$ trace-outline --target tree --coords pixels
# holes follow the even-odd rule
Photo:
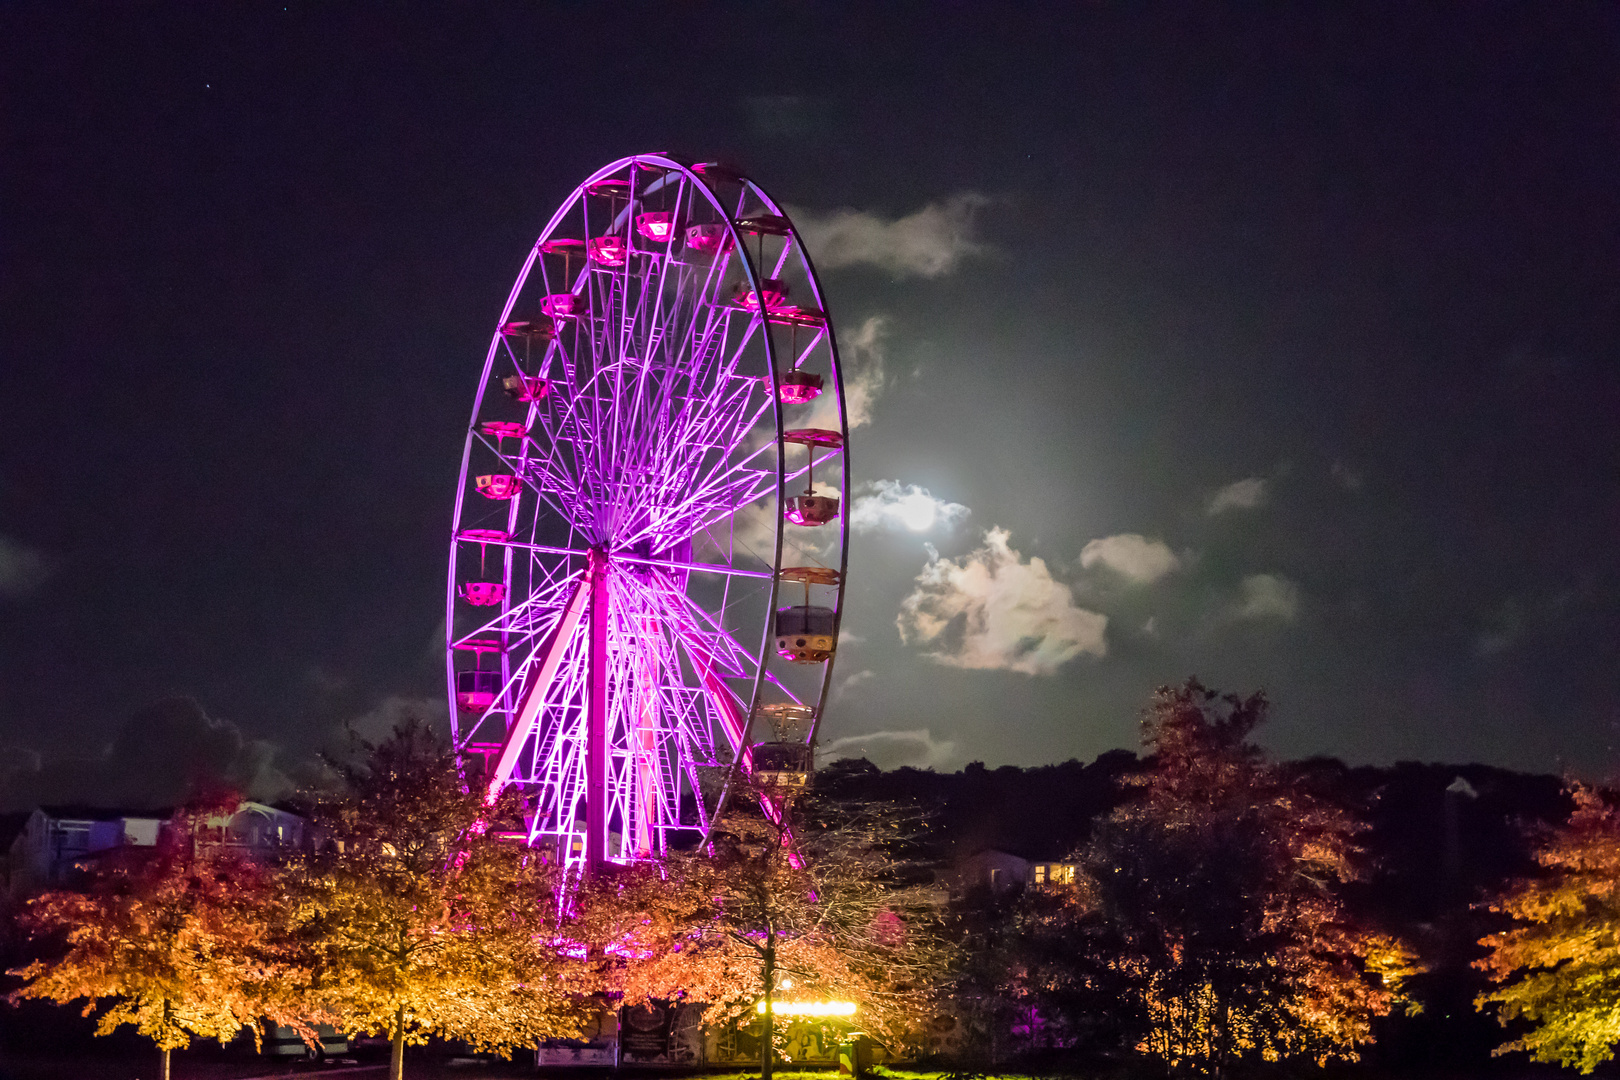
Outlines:
[[[307,1015],[349,1030],[386,1033],[392,1044],[390,1077],[402,1078],[404,1047],[439,1033],[500,1054],[544,1038],[569,1037],[579,1032],[585,967],[570,956],[556,929],[558,872],[540,853],[498,836],[501,822],[518,816],[514,803],[484,807],[477,783],[469,791],[457,773],[453,753],[420,723],[409,722],[379,744],[362,743],[362,761],[341,766],[342,792],[318,807],[315,819],[330,843],[299,866],[283,932],[305,958],[307,982],[286,989]]]
[[[1137,1048],[1181,1071],[1214,1072],[1245,1058],[1356,1059],[1358,1045],[1372,1040],[1371,1022],[1399,1002],[1398,983],[1412,968],[1412,956],[1396,940],[1352,923],[1335,889],[1357,876],[1355,835],[1363,828],[1351,814],[1308,791],[1249,740],[1268,715],[1265,695],[1222,697],[1191,679],[1181,687],[1159,689],[1143,716],[1143,741],[1152,754],[1148,769],[1134,779],[1139,795],[1101,821],[1081,858],[1085,878],[1073,915],[1100,918],[1114,947],[1108,962],[1128,988],[1128,1009],[1141,1034]]]
[[[222,805],[207,804],[182,811],[164,829],[155,848],[119,847],[90,873],[87,892],[52,891],[32,900],[24,917],[36,937],[59,936],[62,953],[11,972],[27,981],[10,998],[43,998],[62,1004],[84,999],[87,1017],[105,1000],[111,1003],[98,1019],[97,1035],[105,1035],[128,1023],[155,1042],[161,1053],[161,1078],[169,1080],[171,1051],[188,1046],[193,1036],[228,1041],[246,1027],[257,1034],[263,988],[276,977],[276,958],[263,947],[263,930],[274,872],[223,845],[206,843],[200,835],[207,819],[222,812]]]
[[[1535,854],[1545,876],[1517,881],[1487,905],[1490,910],[1513,918],[1515,926],[1480,940],[1490,953],[1475,965],[1489,973],[1499,988],[1476,999],[1478,1009],[1494,1006],[1502,1025],[1526,1020],[1531,1029],[1494,1052],[1527,1051],[1534,1060],[1572,1066],[1587,1074],[1612,1057],[1620,1039],[1620,909],[1620,813],[1592,788],[1578,784],[1571,791],[1576,806],[1566,825],[1548,833]]]
[[[768,1080],[772,1072],[775,1005],[784,990],[797,999],[854,1001],[863,1028],[896,1045],[903,1042],[925,1012],[948,956],[931,890],[906,876],[906,848],[915,816],[891,805],[840,803],[810,795],[789,801],[781,790],[755,788],[733,797],[730,810],[702,851],[672,855],[656,870],[598,886],[617,894],[599,910],[646,913],[604,933],[618,936],[622,952],[638,958],[623,967],[618,984],[626,1003],[681,996],[708,1004],[707,1022],[735,1022],[763,1007],[762,1071]],[[762,794],[770,812],[759,810]]]

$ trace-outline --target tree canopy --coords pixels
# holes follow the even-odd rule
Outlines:
[[[1534,1060],[1572,1066],[1587,1074],[1612,1057],[1620,1037],[1620,931],[1620,812],[1591,787],[1578,785],[1572,790],[1576,808],[1565,825],[1547,832],[1535,855],[1544,875],[1516,881],[1486,906],[1515,920],[1511,928],[1481,939],[1489,954],[1475,965],[1489,973],[1499,988],[1480,996],[1476,1004],[1482,1009],[1493,1007],[1503,1025],[1525,1022],[1530,1029],[1495,1052],[1527,1051]]]
[[[635,961],[626,965],[619,987],[627,1002],[680,996],[707,1003],[710,1022],[737,1021],[756,1012],[756,1003],[771,998],[848,1000],[857,1004],[863,1029],[900,1046],[926,1011],[948,952],[939,932],[939,911],[929,887],[908,880],[906,848],[916,816],[891,806],[834,802],[808,795],[788,803],[779,793],[764,792],[774,811],[761,812],[757,789],[739,794],[703,850],[674,855],[636,886],[649,898],[645,904],[619,902],[620,910],[645,910]]]
[[[270,897],[270,871],[233,848],[200,839],[202,823],[221,808],[211,803],[179,811],[161,833],[156,846],[113,848],[90,874],[86,891],[50,891],[30,901],[23,920],[37,937],[57,940],[56,954],[11,972],[25,980],[12,999],[41,998],[64,1004],[84,999],[87,1017],[105,1002],[96,1031],[103,1036],[126,1024],[152,1039],[162,1054],[162,1075],[167,1080],[171,1050],[187,1047],[193,1036],[228,1041],[246,1028],[256,1033],[266,987],[282,974],[276,955],[266,947],[261,933]]]
[[[282,931],[306,962],[307,983],[287,988],[312,1015],[346,1030],[385,1033],[393,1043],[392,1076],[402,1076],[404,1045],[424,1042],[432,1033],[463,1040],[478,1049],[503,1053],[541,1039],[574,1036],[581,1026],[585,968],[557,932],[559,870],[539,853],[498,837],[500,824],[518,813],[512,804],[484,807],[478,785],[463,784],[450,749],[419,724],[409,723],[379,744],[364,744],[359,761],[342,766],[342,788],[316,808],[316,822],[329,840],[323,851],[307,856],[294,870]]]
[[[1268,716],[1265,695],[1222,696],[1191,679],[1183,686],[1159,689],[1143,717],[1143,742],[1151,754],[1147,768],[1131,779],[1137,795],[1100,821],[1080,858],[1083,879],[1069,904],[1069,919],[1089,921],[1092,939],[1109,942],[1111,976],[1123,982],[1139,1049],[1182,1071],[1206,1071],[1246,1058],[1327,1060],[1356,1058],[1358,1045],[1371,1041],[1371,1022],[1399,1002],[1398,984],[1413,958],[1395,939],[1352,922],[1336,889],[1356,876],[1358,820],[1350,812],[1314,795],[1266,757],[1250,737]]]

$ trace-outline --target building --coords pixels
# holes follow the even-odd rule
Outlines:
[[[155,847],[171,823],[171,810],[136,810],[75,805],[43,805],[32,811],[11,846],[9,892],[14,899],[66,884],[89,861],[121,848]],[[306,821],[298,815],[260,803],[243,800],[233,814],[213,816],[203,822],[197,838],[199,843],[229,845],[265,857],[305,847],[310,831]]]
[[[1016,854],[993,848],[983,848],[960,860],[949,874],[952,893],[959,894],[985,887],[994,895],[1001,895],[1014,890],[1029,887],[1059,887],[1073,885],[1078,869],[1076,864],[1059,860],[1033,861]]]

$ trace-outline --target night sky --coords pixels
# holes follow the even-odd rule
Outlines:
[[[735,162],[791,208],[819,264],[867,419],[851,436],[857,481],[845,631],[822,747],[891,765],[1034,764],[1136,745],[1136,714],[1154,686],[1193,674],[1224,690],[1268,689],[1277,709],[1264,741],[1279,755],[1487,762],[1526,770],[1611,773],[1620,739],[1620,10],[1608,3],[1344,4],[648,4],[11,4],[0,12],[0,800],[164,797],[200,761],[270,794],[348,720],[373,733],[412,711],[442,719],[443,571],[460,448],[490,331],[534,237],[576,183],[612,159],[647,150]]]

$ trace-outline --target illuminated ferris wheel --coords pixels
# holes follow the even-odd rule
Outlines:
[[[751,775],[770,803],[786,797],[808,777],[837,644],[846,564],[847,427],[836,343],[821,289],[799,236],[779,205],[751,180],[727,168],[652,154],[626,158],[597,171],[562,203],[531,250],[499,320],[478,386],[456,496],[446,615],[451,726],[455,749],[492,798],[510,786],[522,796],[527,839],[574,869],[651,857],[704,836],[737,780]]]

